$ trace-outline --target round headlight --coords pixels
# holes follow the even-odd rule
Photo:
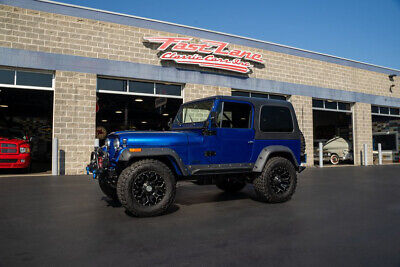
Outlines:
[[[105,141],[105,144],[107,148],[111,146],[111,142],[110,139],[107,138]]]
[[[114,140],[113,144],[114,148],[118,148],[120,145],[120,143],[119,138],[118,138],[114,139]]]

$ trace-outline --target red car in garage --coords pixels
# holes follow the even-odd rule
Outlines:
[[[0,128],[0,169],[29,169],[31,164],[31,149],[27,135],[22,131],[17,129],[7,128]]]

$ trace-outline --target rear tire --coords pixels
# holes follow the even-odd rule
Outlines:
[[[236,178],[232,177],[222,176],[223,177],[218,177],[216,181],[216,186],[220,189],[226,192],[233,193],[237,192],[241,190],[246,186],[246,182],[243,180]]]
[[[105,178],[100,176],[98,180],[99,181],[99,185],[103,193],[108,197],[114,201],[119,203],[119,201],[116,188],[109,184]]]
[[[336,154],[332,154],[330,158],[330,160],[331,164],[335,165],[339,164],[340,160],[338,155]]]
[[[176,192],[176,179],[169,167],[160,161],[152,159],[145,159],[134,163],[122,171],[122,172],[118,180],[117,189],[118,198],[125,209],[135,216],[142,217],[156,216],[165,213],[174,201]]]
[[[295,191],[297,183],[297,176],[296,171],[292,163],[288,159],[280,157],[274,157],[268,161],[264,168],[262,172],[254,181],[254,187],[259,200],[264,201],[262,202],[277,203],[284,202],[290,200]]]

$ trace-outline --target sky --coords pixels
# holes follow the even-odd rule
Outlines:
[[[96,0],[57,0],[62,2],[143,17],[223,32],[313,51],[400,70],[400,0],[275,0],[267,0],[263,1],[247,0],[214,1],[204,0],[200,1],[192,0]]]

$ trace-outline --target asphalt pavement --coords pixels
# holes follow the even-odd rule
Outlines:
[[[0,178],[0,266],[208,266],[400,266],[400,165],[374,167],[310,168],[300,174],[297,191],[290,202],[279,204],[267,204],[256,201],[252,185],[248,185],[243,191],[237,194],[225,194],[212,185],[200,186],[187,182],[179,183],[176,202],[168,214],[151,218],[132,218],[102,194],[96,181],[87,176],[4,177]]]

